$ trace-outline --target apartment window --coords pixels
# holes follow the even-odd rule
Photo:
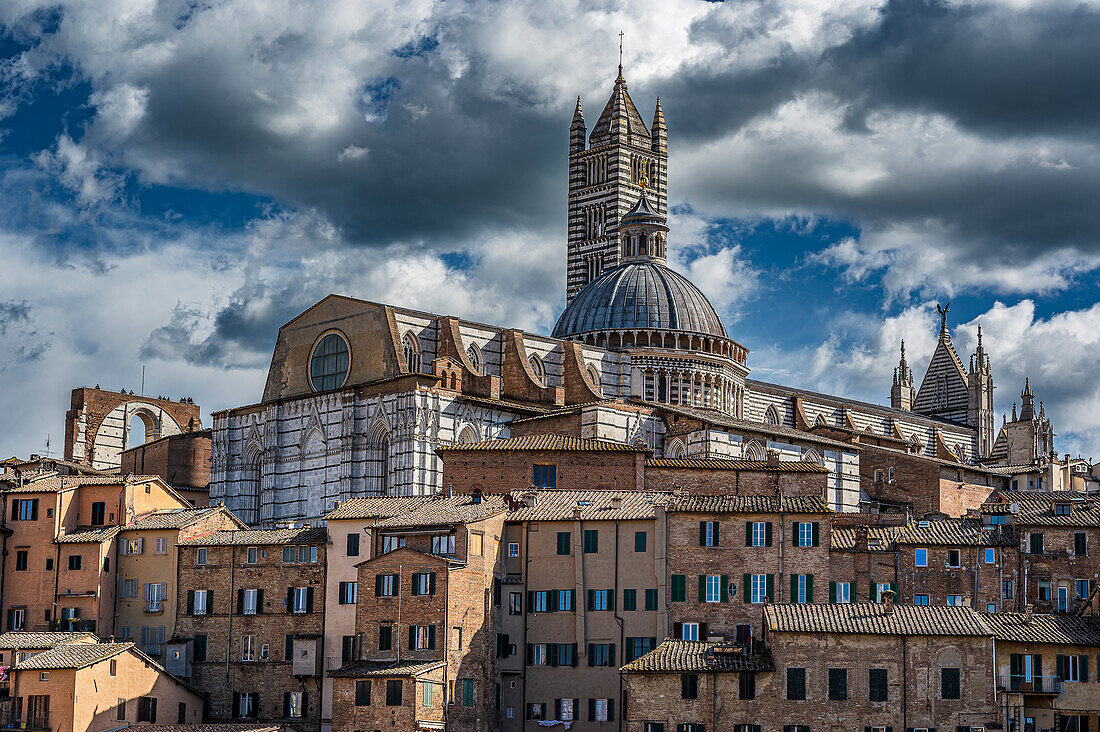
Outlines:
[[[155,554],[162,555],[166,555],[168,552],[167,537],[155,538]]]
[[[207,550],[204,546],[197,549],[196,556],[196,564],[201,566],[208,564],[207,554]]]
[[[142,722],[155,723],[157,719],[157,698],[153,697],[139,697],[138,722]]]
[[[376,597],[393,597],[397,596],[399,583],[399,576],[396,574],[389,573],[376,575],[375,580],[375,593]]]
[[[928,552],[926,548],[917,548],[915,551],[915,567],[927,567],[927,556]]]
[[[116,708],[115,721],[126,721],[126,700],[122,698],[118,698]]]
[[[207,658],[207,636],[204,634],[198,634],[193,637],[193,661],[197,663],[205,662]]]
[[[694,700],[698,698],[698,675],[694,674],[681,674],[681,698],[687,700]]]
[[[28,499],[14,500],[12,503],[12,513],[11,517],[13,521],[33,521],[38,519],[38,505],[39,499]]]
[[[260,597],[261,591],[257,589],[242,589],[238,591],[238,614],[249,615],[258,614],[260,609]]]
[[[636,589],[623,589],[623,600],[622,609],[625,611],[635,611],[637,608],[637,593]]]
[[[644,606],[645,611],[657,611],[658,607],[658,593],[657,589],[645,589]]]
[[[600,611],[613,610],[614,600],[613,590],[587,590],[588,604],[587,610],[591,611]]]
[[[15,569],[17,571],[26,571],[28,567],[29,550],[17,550],[16,554]]]
[[[557,532],[556,536],[557,546],[557,555],[571,555],[571,532]]]
[[[191,591],[193,594],[191,601],[192,609],[192,615],[200,616],[208,614],[209,596],[211,591],[203,589]]]
[[[546,665],[546,644],[541,644],[533,643],[528,645],[527,660],[527,664],[531,666],[537,666]]]
[[[403,685],[401,680],[387,680],[386,685],[386,706],[400,706],[402,703],[402,691]]]
[[[1011,581],[1002,581],[1002,599],[1013,599],[1013,585]]]
[[[436,591],[436,572],[419,572],[412,575],[412,596],[425,596],[434,595]]]
[[[1071,504],[1065,503],[1055,503],[1054,506],[1054,511],[1055,515],[1070,515],[1072,512],[1072,508]]]
[[[1083,682],[1088,681],[1088,656],[1084,655],[1062,655],[1060,654],[1056,656],[1056,673],[1058,678],[1067,682]],[[1097,672],[1100,673],[1100,667]]]
[[[830,603],[846,604],[851,602],[851,586],[849,582],[832,582],[830,585]]]
[[[749,602],[753,604],[762,604],[772,596],[771,588],[767,585],[771,584],[772,575],[754,574],[749,576]]]
[[[352,604],[356,604],[357,600],[357,582],[351,581],[339,582],[338,591],[338,604],[345,605]]]
[[[611,643],[588,643],[588,666],[610,666],[615,664],[615,644]]]
[[[888,695],[888,673],[887,669],[875,668],[869,669],[869,701],[887,701]]]
[[[513,592],[509,594],[509,615],[522,615],[522,594],[517,592]]]
[[[925,594],[915,594],[914,597],[914,605],[930,605],[930,599],[929,595]]]
[[[797,603],[802,604],[813,603],[813,575],[805,574],[796,574],[791,576],[791,601]]]
[[[663,723],[655,722],[643,722],[642,732],[665,732],[665,727]]]
[[[68,558],[68,569],[71,571],[77,571],[81,569],[82,563],[82,555],[70,555]]]
[[[122,553],[125,555],[139,555],[143,554],[143,538],[137,538],[133,539],[128,539],[122,542]]]
[[[598,553],[599,549],[599,535],[598,530],[593,529],[584,530],[584,540],[583,549],[584,553]]]
[[[893,483],[895,479],[895,468],[890,466],[887,470],[887,482]]]
[[[301,563],[316,563],[318,558],[318,548],[314,545],[297,546],[298,562]]]
[[[529,591],[529,612],[547,612],[549,609],[548,591]]]
[[[422,682],[421,702],[424,707],[432,707],[434,703],[434,684],[427,682]]]
[[[91,508],[91,526],[102,526],[105,522],[105,502],[93,502]]]
[[[109,665],[109,676],[117,676],[117,659],[111,659]]]
[[[382,553],[388,553],[406,545],[404,536],[384,536],[382,539]],[[437,550],[437,540],[442,537],[433,537],[432,542],[432,550],[435,554],[445,553]],[[452,551],[453,554],[453,546]]]
[[[728,585],[728,581],[723,583],[722,576],[716,575],[706,575],[704,579],[704,590],[702,600],[708,603],[716,603],[725,601],[725,594],[723,584]]]
[[[1090,593],[1090,582],[1086,579],[1080,579],[1075,581],[1076,598],[1079,600],[1087,599]]]
[[[234,705],[237,718],[251,718],[256,716],[258,712],[258,692],[235,692],[236,702]]]
[[[346,536],[346,556],[351,557],[355,557],[359,556],[360,537],[358,533],[348,533]]]
[[[681,640],[698,641],[700,633],[700,624],[695,622],[686,622],[681,624]]]
[[[297,691],[299,692],[284,692],[284,708],[283,713],[285,718],[301,718],[305,716],[305,692]]]
[[[1048,579],[1041,579],[1037,581],[1037,592],[1039,601],[1049,602],[1051,599],[1051,581]]]
[[[746,672],[739,673],[739,687],[738,698],[742,700],[751,700],[755,698],[755,674]]]
[[[992,514],[986,517],[987,522],[991,525],[1006,525],[1006,516],[1003,514]]]
[[[312,611],[312,596],[311,588],[288,588],[288,610],[295,614],[303,614]]]
[[[613,707],[615,702],[611,699],[589,699],[589,721],[614,721]]]
[[[988,603],[986,606],[986,611],[990,613],[995,613],[997,610],[997,605],[994,603]]]
[[[848,699],[847,669],[843,668],[830,668],[828,674],[828,689],[829,699],[835,701],[844,701]]]
[[[806,700],[806,668],[787,667],[786,680],[786,698],[789,700]]]
[[[1087,553],[1087,536],[1085,532],[1075,532],[1074,537],[1074,556],[1085,556]]]
[[[879,483],[883,482],[884,478],[884,471],[881,469],[876,469],[874,472],[874,482]]]
[[[1034,554],[1044,554],[1044,534],[1036,532],[1032,532],[1029,536],[1029,553]]]
[[[643,531],[636,531],[634,537],[634,548],[635,552],[645,552],[647,548],[647,532]]]
[[[559,611],[571,611],[574,609],[573,604],[574,590],[556,590],[556,596],[557,596],[555,609]]]
[[[455,537],[452,533],[448,535],[438,535],[432,537],[432,554],[451,556],[455,554]]]
[[[561,699],[556,702],[557,710],[556,719],[560,721],[569,722],[576,720],[576,699]]]
[[[462,706],[472,707],[474,702],[474,681],[471,679],[459,679],[458,681],[460,689],[461,701]]]
[[[963,606],[964,602],[964,597],[961,595],[946,595],[946,604],[949,606]]]
[[[984,548],[984,562],[988,564],[994,564],[996,561],[996,550],[993,548]]]
[[[959,668],[941,668],[941,698],[947,700],[956,700],[961,698],[961,672]]]
[[[770,522],[749,522],[747,525],[747,545],[755,547],[763,547],[772,545],[772,531]]]
[[[473,556],[481,556],[483,552],[483,534],[474,532],[469,534],[469,538],[468,553]]]
[[[656,644],[656,637],[627,637],[626,642],[625,651],[627,658],[623,660],[628,663],[646,654],[655,648]]]
[[[360,680],[355,682],[355,706],[369,706],[371,703],[371,680]]]
[[[715,521],[702,521],[700,524],[700,531],[699,542],[700,546],[714,547],[719,545],[719,524]]]
[[[819,545],[819,526],[818,522],[793,522],[793,533],[795,546],[804,548],[815,547]]]
[[[47,571],[52,571],[54,566],[54,559],[51,557],[47,557],[45,561],[45,567]],[[105,567],[105,571],[109,571],[109,567]],[[109,560],[109,558],[105,558],[105,560]]]
[[[1068,612],[1069,606],[1069,588],[1066,586],[1058,586],[1057,591],[1057,604],[1056,608],[1058,612]]]
[[[436,627],[434,624],[421,626],[409,625],[409,650],[428,650],[436,648]]]
[[[341,637],[341,661],[344,665],[354,660],[355,654],[355,646],[356,636],[352,635],[346,635]],[[293,647],[293,637],[291,636],[289,646],[292,653]],[[286,650],[284,648],[284,656]]]
[[[519,546],[520,548],[519,542],[509,542],[508,545],[508,557],[515,558],[520,556]]]
[[[393,649],[393,626],[389,624],[383,624],[379,626],[378,643],[378,651],[389,651]]]
[[[246,564],[256,564],[258,560],[258,547],[248,547],[246,550]]]
[[[956,549],[949,549],[948,552],[947,566],[951,568],[957,568],[961,566],[960,555],[960,551]]]
[[[543,720],[546,716],[546,703],[527,703],[527,719],[532,720]]]
[[[462,650],[462,627],[452,627],[452,636],[451,634],[452,643],[451,650]]]
[[[244,635],[241,639],[241,661],[256,661],[255,655],[256,649],[254,636],[250,635]]]
[[[543,489],[551,489],[556,488],[556,465],[551,464],[547,465],[537,464],[533,466],[533,487]]]

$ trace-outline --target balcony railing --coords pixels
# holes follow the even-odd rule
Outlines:
[[[1025,693],[1050,694],[1061,694],[1063,681],[1054,676],[1033,676],[1029,677],[1022,675],[1000,675],[998,679],[998,690],[1003,691]]]
[[[156,614],[163,613],[164,609],[163,601],[158,600],[150,600],[145,605],[144,612],[148,614]]]

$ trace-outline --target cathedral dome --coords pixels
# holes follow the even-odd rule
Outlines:
[[[700,334],[723,338],[727,336],[718,314],[702,292],[686,278],[659,262],[651,260],[626,262],[602,274],[579,291],[558,319],[553,332],[555,338],[565,338],[595,331],[661,330]]]

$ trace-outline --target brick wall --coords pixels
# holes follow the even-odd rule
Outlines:
[[[611,451],[605,452],[527,451],[520,452],[490,451],[463,451],[449,450],[445,453],[443,485],[457,492],[467,494],[479,489],[486,493],[499,493],[531,488],[533,478],[533,465],[556,465],[556,488],[568,490],[606,489],[643,489],[644,453]]]
[[[775,471],[749,471],[670,468],[648,466],[645,472],[645,490],[659,491],[683,490],[706,495],[733,494],[738,495],[775,495],[779,493],[786,496],[826,496],[827,473],[803,473],[783,472],[781,468]]]
[[[166,437],[123,451],[121,457],[121,474],[158,475],[171,485],[204,488],[208,487],[210,480],[211,458],[211,430],[205,430]]]

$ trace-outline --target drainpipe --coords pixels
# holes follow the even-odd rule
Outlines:
[[[907,716],[908,712],[907,675],[907,636],[902,635],[902,711],[903,715],[902,722],[902,727],[908,730]]]
[[[235,586],[235,570],[237,546],[230,546],[229,548],[231,571],[231,581],[230,585],[231,589],[229,607],[226,646],[226,680],[227,686],[230,682],[230,663],[233,616],[233,607],[237,590]]]
[[[614,591],[616,599],[620,597],[619,578],[619,522],[616,520],[614,536]],[[625,652],[624,621],[621,614],[621,603],[616,600],[615,605],[614,617],[619,627],[620,662]],[[622,732],[624,719],[625,705],[623,701],[623,677],[621,671],[618,675],[619,679],[619,690],[620,712],[618,722],[618,730]]]
[[[520,602],[523,609],[523,638],[521,643],[517,648],[517,654],[520,647],[524,648],[523,672],[521,676],[523,681],[523,689],[521,705],[522,723],[522,729],[526,729],[527,699],[526,672],[526,646],[529,630],[529,618],[530,608],[527,602],[527,587],[530,565],[529,540],[529,532],[530,522],[526,521],[524,525],[524,568]],[[574,600],[574,612],[578,612],[576,606],[577,602]],[[575,717],[578,710],[574,710]]]

